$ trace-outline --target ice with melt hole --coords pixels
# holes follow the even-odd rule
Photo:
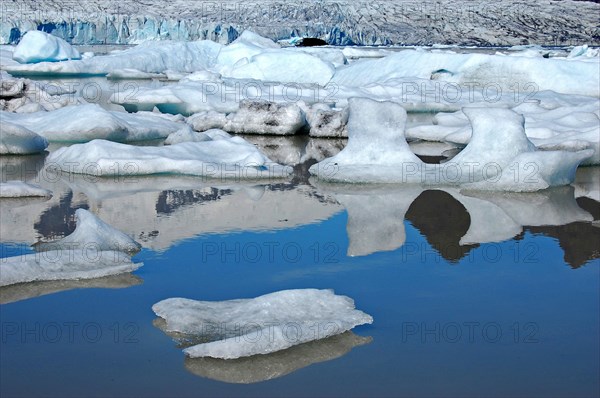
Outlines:
[[[192,175],[224,179],[263,178],[276,178],[289,176],[293,171],[291,167],[283,166],[271,161],[254,146],[240,137],[227,138],[223,135],[222,139],[213,139],[209,141],[191,142],[182,142],[177,144],[157,147],[128,145],[102,140],[96,140],[83,144],[76,144],[58,149],[48,157],[47,162],[65,172],[103,176],[120,176],[162,174]]]
[[[49,242],[41,242],[34,245],[34,248],[39,251],[79,249],[89,247],[101,251],[118,251],[133,254],[139,252],[141,248],[140,244],[124,233],[114,228],[101,220],[92,213],[84,209],[77,209],[75,213],[76,227],[75,231],[69,235],[57,241]]]
[[[232,359],[260,354],[267,354],[286,349],[292,346],[324,338],[343,333],[359,325],[373,323],[373,317],[355,308],[354,302],[351,298],[334,294],[332,290],[299,289],[279,291],[252,299],[241,299],[217,302],[210,302],[179,298],[171,298],[156,303],[152,308],[156,315],[166,320],[166,332],[178,332],[210,340],[187,348],[183,351],[190,357],[209,357],[227,359]]]
[[[51,197],[52,195],[51,191],[35,185],[20,181],[8,181],[4,182],[0,182],[0,198],[8,198],[31,197]]]
[[[125,234],[108,225],[86,210],[78,209],[76,212],[77,228],[71,235],[55,242],[41,243],[34,245],[40,253],[5,258],[0,261],[0,287],[19,283],[39,281],[92,279],[134,271],[143,264],[131,262],[130,255],[140,250],[141,246]]]
[[[438,165],[426,164],[416,157],[406,142],[404,131],[406,120],[406,112],[400,105],[390,102],[382,102],[361,98],[354,98],[349,100],[348,145],[339,153],[310,167],[310,172],[323,180],[356,183],[410,183],[428,185],[458,185],[473,189],[516,191],[535,191],[553,186],[566,185],[573,182],[577,166],[595,153],[591,149],[576,151],[538,151],[525,134],[523,117],[510,109],[498,108],[462,108],[473,129],[471,141],[460,153],[447,163]]]
[[[81,59],[79,52],[68,43],[60,38],[41,31],[29,31],[23,37],[13,52],[13,59],[23,64],[46,62],[54,62],[68,60],[77,60]]]

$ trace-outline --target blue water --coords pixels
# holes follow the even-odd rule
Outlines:
[[[565,262],[559,241],[542,233],[525,232],[514,239],[478,245],[457,261],[446,260],[411,222],[405,219],[406,241],[402,248],[348,258],[347,211],[341,211],[322,221],[287,229],[203,234],[178,241],[162,252],[145,249],[133,258],[145,264],[134,274],[144,282],[121,288],[85,288],[63,291],[1,305],[2,338],[0,396],[415,396],[477,396],[562,397],[597,396],[599,392],[599,322],[600,260],[594,257],[574,269]],[[357,308],[373,315],[374,324],[355,328],[356,335],[372,337],[372,342],[355,347],[343,356],[307,366],[278,378],[252,384],[228,383],[194,375],[184,367],[184,355],[173,340],[155,326],[151,305],[168,297],[183,297],[201,300],[223,300],[252,297],[291,288],[326,288],[355,299]],[[3,249],[3,255],[16,248]]]

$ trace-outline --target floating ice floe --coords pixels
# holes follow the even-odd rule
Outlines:
[[[79,208],[76,212],[77,227],[74,233],[58,241],[35,245],[41,252],[0,259],[0,286],[4,286],[27,282],[44,281],[91,279],[130,272],[140,267],[141,263],[134,264],[129,257],[132,253],[139,251],[140,245],[121,232],[109,226],[87,211]]]
[[[91,279],[135,271],[142,263],[133,263],[125,253],[114,251],[97,251],[91,248],[87,250],[62,250],[16,256],[0,259],[0,287],[21,283],[38,281]]]
[[[57,62],[42,62],[34,64],[15,64],[5,65],[4,69],[14,75],[23,76],[27,75],[36,76],[84,76],[97,75],[104,76],[114,71],[126,69],[134,69],[148,73],[161,73],[167,70],[182,72],[192,72],[205,69],[213,64],[221,49],[221,45],[207,40],[191,42],[144,42],[132,48],[106,55],[90,57],[86,59]]]
[[[130,114],[123,112],[105,110],[97,104],[85,104],[66,107],[48,112],[38,112],[26,114],[20,114],[5,112],[0,113],[3,120],[30,130],[44,137],[50,142],[84,142],[96,139],[104,139],[122,142],[146,140],[165,138],[170,134],[181,129],[190,129],[185,123],[174,122],[171,116],[148,112],[141,112],[134,114]]]
[[[13,53],[13,59],[21,63],[26,64],[44,62],[54,62],[68,60],[77,60],[81,58],[79,52],[68,43],[60,38],[41,31],[28,31],[20,41]]]
[[[311,167],[310,172],[323,180],[356,183],[410,183],[428,185],[459,185],[473,189],[516,191],[533,191],[571,183],[578,165],[595,153],[590,149],[572,152],[563,150],[557,151],[538,151],[525,135],[523,117],[508,109],[498,108],[463,108],[472,125],[473,135],[467,147],[447,163],[436,165],[423,163],[410,149],[404,135],[406,113],[400,105],[389,102],[380,103],[369,99],[354,98],[350,100],[348,128],[349,141],[347,146],[338,154]]]
[[[75,212],[76,228],[74,232],[67,236],[57,241],[49,242],[40,242],[34,245],[35,249],[39,251],[83,249],[87,247],[92,248],[98,251],[116,251],[134,254],[140,251],[141,245],[124,233],[107,224],[86,209],[77,209]]]
[[[261,153],[257,148],[240,137],[224,138],[223,139],[198,142],[184,142],[177,144],[158,147],[143,147],[117,143],[97,139],[84,144],[76,144],[58,149],[48,157],[47,162],[54,167],[67,172],[100,176],[122,176],[160,174],[177,174],[203,176],[208,178],[227,179],[280,178],[289,176],[292,172],[292,168],[274,163]]]
[[[155,79],[166,78],[166,75],[161,73],[154,73],[144,72],[136,69],[128,68],[123,69],[117,69],[113,70],[107,74],[107,78],[115,80],[120,79]]]
[[[52,197],[52,192],[39,186],[20,181],[16,181],[12,181],[0,182],[0,198],[9,198],[32,197]]]
[[[359,325],[373,323],[372,317],[361,311],[355,309],[354,301],[348,297],[336,295],[330,290],[298,289],[281,291],[250,299],[242,299],[218,302],[205,302],[180,298],[167,299],[155,304],[152,308],[156,315],[166,320],[166,332],[177,332],[211,340],[187,348],[183,351],[191,358],[206,357],[232,359],[276,352],[293,346],[343,333]]]
[[[43,137],[21,126],[2,120],[0,139],[0,155],[6,155],[10,154],[19,155],[23,155],[43,152],[48,146],[48,141]]]

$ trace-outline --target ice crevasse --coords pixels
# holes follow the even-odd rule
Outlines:
[[[382,102],[361,98],[353,98],[349,100],[348,144],[341,152],[312,166],[309,171],[320,179],[327,181],[353,183],[406,183],[426,185],[456,185],[470,189],[510,191],[533,191],[572,183],[579,164],[594,154],[594,149],[576,150],[538,150],[529,140],[525,134],[523,117],[510,109],[500,108],[462,108],[472,127],[472,137],[469,143],[457,156],[443,164],[425,164],[410,149],[405,138],[406,111],[398,104],[391,102]]]

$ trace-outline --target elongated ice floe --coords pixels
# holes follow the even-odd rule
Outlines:
[[[92,279],[134,271],[142,265],[141,263],[133,263],[125,253],[116,251],[102,251],[76,249],[74,250],[57,250],[0,259],[0,286],[4,286],[35,281]]]
[[[0,154],[4,155],[13,154],[23,155],[43,152],[48,146],[48,141],[39,135],[24,127],[2,120],[2,124],[0,138]]]
[[[83,144],[76,144],[58,149],[47,158],[47,163],[65,172],[103,176],[122,176],[160,174],[177,174],[201,176],[220,179],[230,179],[275,178],[286,177],[292,173],[292,168],[272,162],[254,146],[240,137],[199,142],[183,142],[178,144],[159,147],[142,147],[101,140],[96,140]]]
[[[167,299],[157,303],[152,308],[157,316],[166,320],[166,332],[178,332],[210,340],[187,348],[183,351],[190,357],[206,357],[232,359],[260,354],[267,354],[286,349],[292,346],[341,334],[359,325],[372,323],[372,317],[361,311],[355,309],[354,301],[348,297],[336,295],[330,290],[299,289],[281,291],[250,299],[242,299],[218,302],[206,302],[180,298]]]
[[[20,181],[13,180],[13,181],[0,182],[0,198],[8,198],[31,197],[52,197],[52,192],[39,186]]]
[[[105,110],[96,104],[87,104],[70,106],[48,112],[38,112],[25,114],[5,112],[1,112],[2,119],[14,124],[30,130],[44,137],[49,141],[62,142],[85,142],[95,139],[104,139],[121,142],[147,140],[163,138],[181,129],[190,129],[186,124],[173,121],[167,116],[149,112],[142,112],[134,114],[130,114],[123,112]]]
[[[362,98],[354,98],[349,101],[348,145],[338,154],[312,166],[309,171],[323,180],[353,183],[409,183],[427,185],[459,185],[473,189],[516,191],[535,191],[553,186],[566,185],[572,182],[578,165],[595,153],[591,149],[576,151],[538,151],[525,134],[523,117],[510,109],[498,108],[463,108],[472,126],[473,134],[468,145],[456,156],[445,164],[437,165],[424,163],[410,150],[404,135],[406,112],[399,104],[388,102],[379,102]]]
[[[191,72],[203,69],[214,63],[221,48],[219,44],[207,40],[191,42],[177,42],[173,41],[161,42],[145,42],[126,50],[118,51],[108,55],[96,56],[86,59],[57,62],[41,62],[33,64],[15,64],[5,65],[4,69],[14,75],[29,76],[52,75],[56,76],[63,75],[106,75],[114,71],[126,69],[134,69],[148,73],[161,73],[167,70],[182,72]]]
[[[92,248],[98,251],[118,251],[132,254],[136,253],[141,249],[141,245],[124,233],[107,224],[101,220],[92,213],[84,209],[77,209],[75,213],[76,227],[75,231],[69,235],[57,241],[51,242],[41,242],[35,245],[36,251],[65,250]]]

